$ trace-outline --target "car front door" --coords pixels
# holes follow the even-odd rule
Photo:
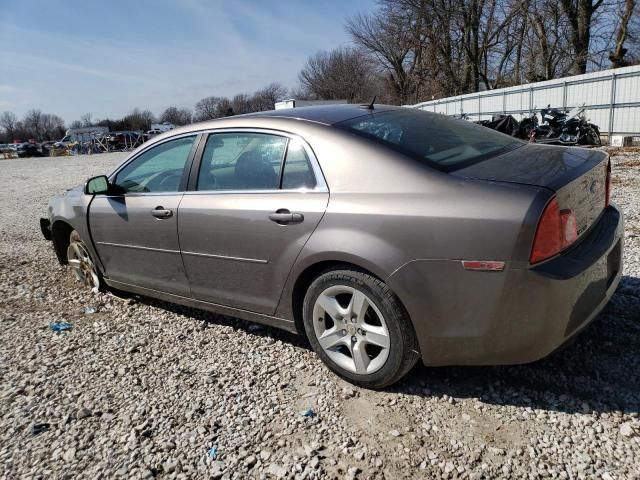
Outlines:
[[[120,192],[116,195],[96,195],[89,207],[89,224],[92,238],[105,269],[104,275],[112,281],[189,297],[190,291],[181,258],[177,232],[178,208],[182,199],[188,176],[188,167],[195,148],[197,135],[186,135],[165,141],[142,152],[116,172],[111,181]]]
[[[209,134],[200,159],[195,161],[189,187],[179,207],[179,235],[183,259],[194,298],[204,301],[265,314],[274,314],[287,277],[296,258],[325,212],[329,196],[326,184],[310,148],[298,137],[273,132],[239,131]]]

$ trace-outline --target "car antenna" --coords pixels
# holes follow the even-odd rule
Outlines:
[[[360,106],[363,107],[364,107],[370,110],[373,110],[374,108],[374,104],[377,97],[375,94],[372,100],[369,104],[364,104]]]

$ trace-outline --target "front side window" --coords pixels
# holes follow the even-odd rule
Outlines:
[[[335,124],[335,126],[375,141],[424,162],[440,170],[449,171],[461,168],[521,146],[523,142],[503,134],[470,122],[409,108],[385,111],[351,119]]]
[[[120,187],[126,192],[178,192],[185,165],[196,137],[194,136],[183,137],[165,142],[144,152],[123,168],[117,175],[115,184]]]
[[[197,190],[205,191],[212,190],[271,190],[279,188],[281,167],[287,144],[287,138],[275,135],[258,133],[242,133],[229,133],[211,134],[208,138],[202,158],[197,185]]]

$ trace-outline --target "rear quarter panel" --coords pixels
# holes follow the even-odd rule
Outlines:
[[[510,269],[528,265],[528,258],[538,217],[553,192],[545,188],[456,178],[429,168],[419,162],[363,141],[352,135],[336,135],[332,142],[311,142],[330,188],[330,201],[324,217],[302,251],[293,268],[276,314],[292,320],[292,293],[296,281],[305,270],[320,262],[330,261],[351,263],[368,270],[389,283],[409,311],[416,301],[414,289],[409,290],[393,285],[393,273],[413,260],[504,260]],[[443,270],[442,282],[447,282],[447,273]]]

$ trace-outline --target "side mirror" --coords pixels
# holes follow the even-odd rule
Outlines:
[[[104,174],[99,176],[93,177],[86,182],[84,192],[89,195],[100,194],[105,194],[110,193],[110,187],[108,179]]]

